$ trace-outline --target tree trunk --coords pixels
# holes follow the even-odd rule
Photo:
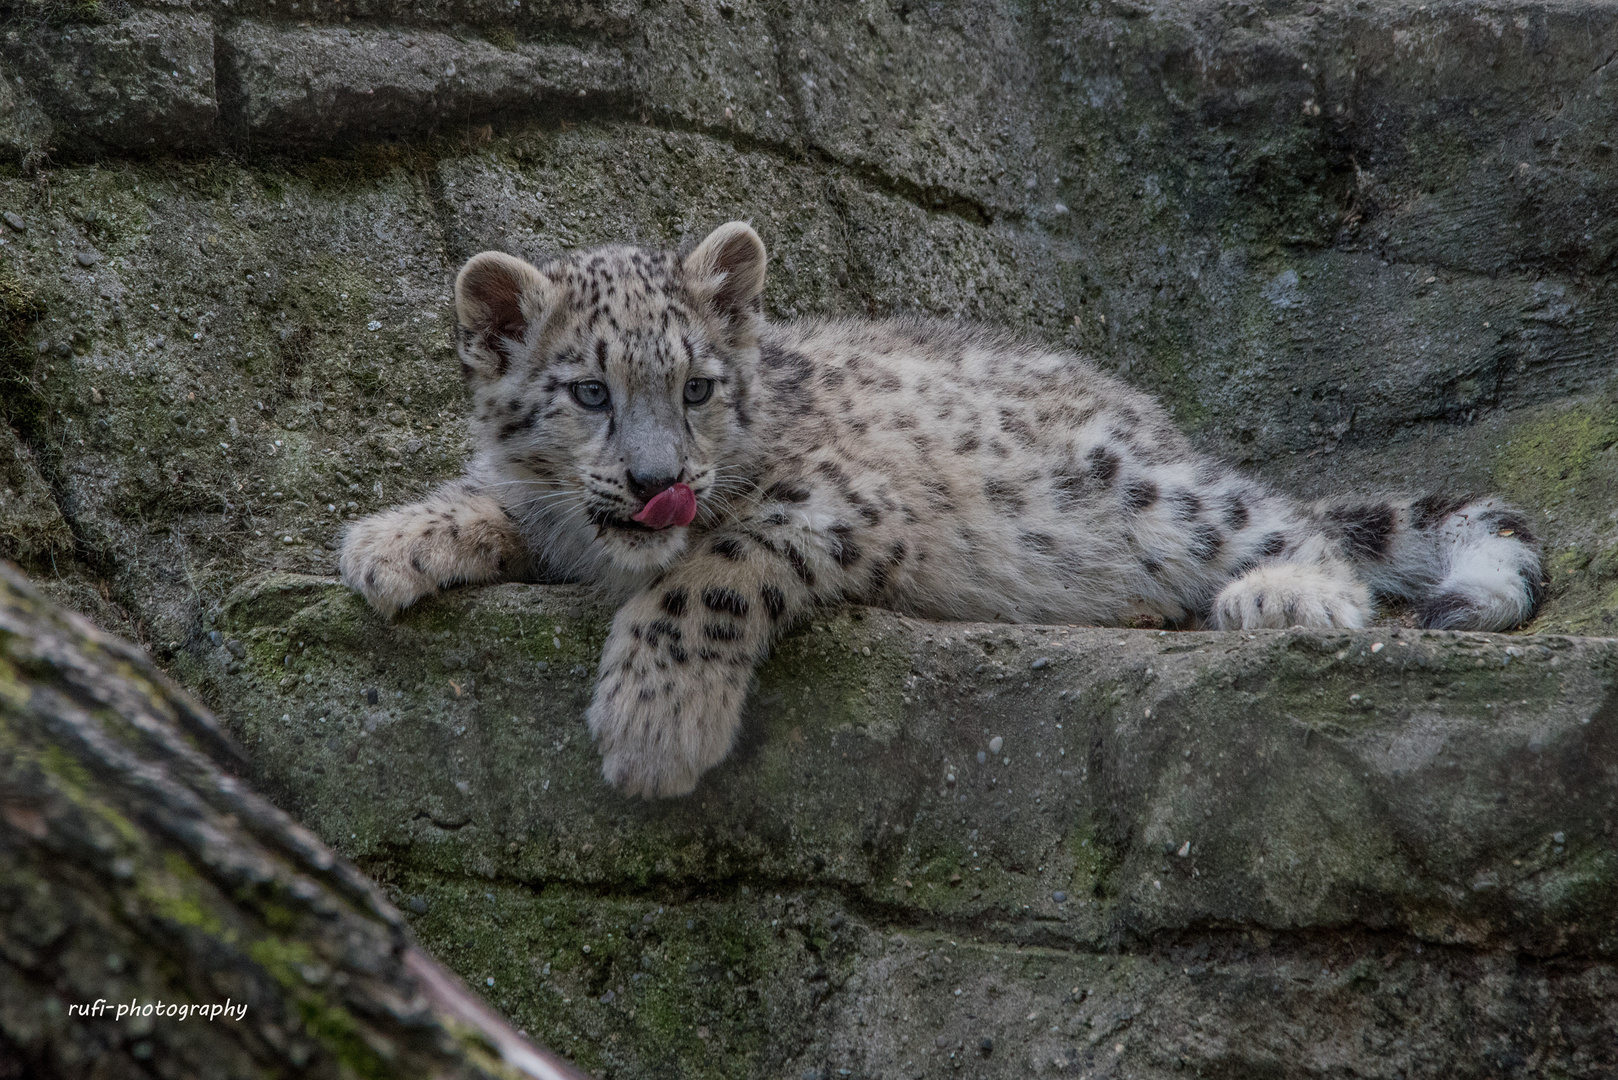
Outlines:
[[[212,716],[159,671],[142,652],[45,601],[11,566],[0,562],[0,1077],[263,1077],[580,1077],[571,1067],[529,1043],[414,944],[403,918],[367,878],[236,778],[243,756]]]

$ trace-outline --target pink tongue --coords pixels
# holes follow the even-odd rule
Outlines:
[[[684,526],[689,525],[696,515],[696,499],[690,487],[682,483],[676,483],[653,497],[632,520],[645,525],[652,529],[662,529],[673,525]]]

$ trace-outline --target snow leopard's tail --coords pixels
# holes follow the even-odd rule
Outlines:
[[[1377,596],[1410,600],[1422,625],[1427,628],[1490,631],[1514,629],[1532,617],[1544,595],[1539,545],[1524,515],[1496,497],[1454,497],[1434,495],[1418,499],[1363,502],[1330,499],[1311,508],[1324,533],[1333,538],[1354,566],[1356,574]]]

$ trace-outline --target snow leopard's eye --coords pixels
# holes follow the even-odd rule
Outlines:
[[[610,394],[605,384],[595,380],[587,380],[570,384],[570,390],[576,401],[587,409],[598,410],[605,409],[610,401]]]
[[[701,405],[709,399],[714,387],[714,380],[707,378],[694,378],[688,380],[685,385],[683,394],[685,403],[692,406]]]

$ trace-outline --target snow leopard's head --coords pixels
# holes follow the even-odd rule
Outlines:
[[[501,252],[486,252],[473,257],[460,272],[455,287],[462,369],[474,397],[473,441],[497,463],[506,506],[557,519],[567,514],[592,523],[611,560],[630,570],[662,568],[683,550],[688,529],[677,523],[654,529],[638,521],[652,499],[678,483],[695,494],[699,514],[752,427],[766,252],[757,234],[746,223],[732,222],[716,230],[686,255],[619,245],[584,251],[537,267]]]

